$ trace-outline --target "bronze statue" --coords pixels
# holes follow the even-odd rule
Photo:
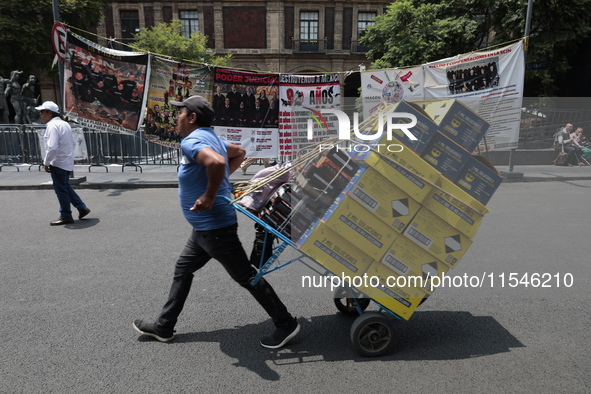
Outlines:
[[[34,108],[38,105],[38,99],[35,98],[35,86],[34,86],[37,81],[37,79],[34,75],[30,75],[27,81],[23,86],[21,91],[21,95],[23,99],[25,109],[24,112],[23,123],[33,123],[32,116],[36,121],[38,118],[38,114],[35,118]]]
[[[0,123],[3,124],[8,124],[9,122],[9,110],[7,100],[6,102],[5,85],[11,80],[5,79],[1,76],[0,77],[0,112],[1,114],[0,119]]]
[[[7,85],[5,92],[6,95],[10,93],[11,97],[11,103],[15,112],[15,119],[14,117],[15,124],[24,124],[24,114],[26,111],[26,107],[23,99],[21,90],[21,86],[18,81],[19,78],[23,71],[15,71],[17,70],[11,72],[11,77]]]

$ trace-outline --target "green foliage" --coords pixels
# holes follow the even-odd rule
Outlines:
[[[369,27],[361,42],[373,49],[368,52],[368,57],[374,61],[371,67],[376,68],[403,67],[422,64],[431,61],[471,51],[474,47],[474,43],[481,39],[482,34],[478,20],[462,12],[460,5],[454,1],[443,1],[438,4],[425,3],[421,4],[414,4],[412,0],[402,0],[391,4],[384,15],[377,17],[375,26]]]
[[[0,0],[0,75],[5,77],[13,70],[22,70],[26,75],[40,69],[48,69],[55,55],[52,44],[51,35],[53,23],[52,0]],[[101,17],[101,11],[111,2],[106,0],[59,0],[60,22],[88,31],[89,26],[97,26]]]
[[[373,68],[405,67],[425,63],[476,50],[492,36],[491,45],[501,44],[524,36],[528,0],[467,0],[463,1],[445,0],[400,0],[389,6],[386,13],[376,18],[376,25],[369,28],[361,42],[373,49],[368,52]],[[591,0],[572,0],[565,2],[554,0],[536,0],[533,4],[527,62],[551,61],[551,70],[526,71],[526,79],[538,79],[544,95],[553,95],[557,89],[555,82],[559,76],[567,72],[571,67],[567,59],[569,55],[583,49],[579,45],[591,32]]]
[[[134,37],[136,41],[130,45],[135,51],[150,52],[157,55],[170,57],[178,61],[191,61],[195,63],[206,63],[221,66],[227,65],[231,59],[231,55],[227,55],[222,57],[214,55],[215,53],[208,54],[207,41],[207,37],[198,32],[193,33],[189,39],[181,36],[182,24],[180,20],[172,20],[171,24],[161,23],[150,29],[143,29],[137,34]]]

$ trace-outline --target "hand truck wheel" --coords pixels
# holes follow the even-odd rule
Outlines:
[[[351,327],[351,341],[356,352],[362,356],[367,357],[376,357],[381,356],[387,353],[391,350],[393,343],[393,324],[385,315],[379,312],[367,312],[357,318],[353,323]]]
[[[359,312],[354,303],[354,298],[349,295],[345,290],[341,288],[337,288],[334,293],[334,302],[336,307],[343,315],[350,316],[359,316]],[[372,299],[366,298],[358,298],[359,307],[364,311],[369,305]]]

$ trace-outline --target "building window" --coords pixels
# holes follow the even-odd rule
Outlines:
[[[302,11],[300,14],[300,51],[305,52],[318,52],[319,48],[319,44],[318,39],[319,35],[318,31],[319,27],[319,12],[306,12]]]
[[[186,38],[190,38],[191,34],[199,31],[198,18],[198,11],[180,11],[179,13],[180,19],[182,23],[182,28],[181,35]]]
[[[368,26],[372,26],[376,24],[373,20],[378,14],[374,12],[359,12],[358,17],[357,30],[358,28],[357,36],[358,40],[365,35],[366,30]],[[357,40],[357,48],[352,48],[353,52],[367,52],[370,48],[360,44]]]
[[[135,34],[139,33],[140,30],[139,13],[138,11],[121,11],[120,15],[121,19],[122,39],[127,40],[133,40]]]

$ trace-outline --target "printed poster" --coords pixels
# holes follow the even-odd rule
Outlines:
[[[246,157],[253,158],[276,158],[279,153],[279,87],[277,74],[269,74],[248,72],[216,68],[214,75],[214,95],[212,101],[215,114],[214,131],[223,139],[230,143],[243,147],[246,151]]]
[[[279,143],[280,154],[288,159],[294,158],[298,152],[307,146],[326,138],[338,137],[338,120],[336,115],[319,113],[323,109],[341,109],[340,75],[336,73],[332,74],[306,75],[290,75],[286,74],[280,76],[280,108],[281,114],[279,128],[280,126]],[[308,119],[322,119],[326,122],[313,120],[313,140],[307,140]]]
[[[147,53],[139,53],[114,50],[102,47],[75,34],[68,31],[67,37],[64,86],[65,98],[65,114],[82,125],[100,131],[116,133],[135,134],[143,120],[146,100],[145,89],[147,76],[149,72],[149,57]]]
[[[394,104],[400,101],[419,101],[424,99],[424,74],[422,66],[410,68],[368,71],[361,73],[362,101],[363,105],[363,118],[366,119],[370,116],[377,110],[380,103],[384,102]]]
[[[488,51],[476,52],[465,55],[449,58],[424,65],[425,73],[425,100],[456,98],[492,125],[485,136],[486,146],[489,150],[506,150],[516,148],[518,144],[525,68],[524,52],[523,48],[524,40],[513,45]],[[485,139],[480,143],[479,150],[485,150]]]
[[[181,101],[193,95],[199,95],[212,102],[212,69],[206,66],[188,64],[155,57],[152,56],[146,115],[145,138],[151,142],[168,147],[179,148],[181,139],[177,126],[177,119],[178,109],[170,104],[171,100]]]

